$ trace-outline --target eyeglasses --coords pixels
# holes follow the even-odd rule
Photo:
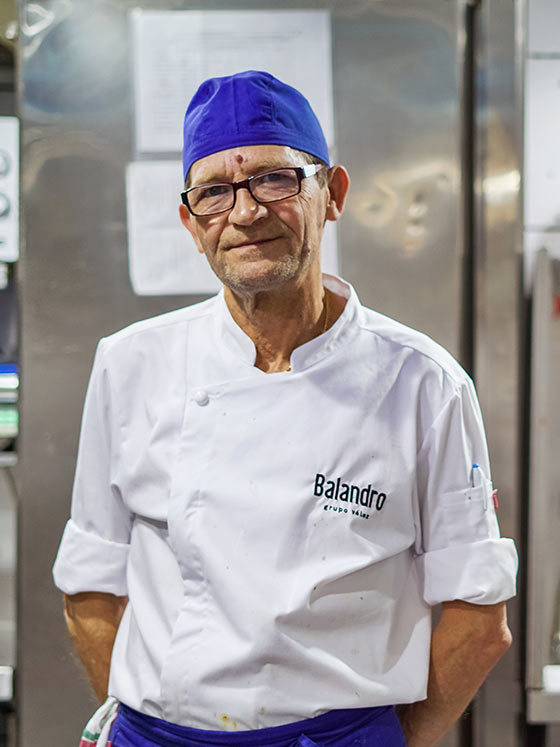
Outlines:
[[[235,203],[237,191],[242,188],[248,189],[254,200],[259,203],[268,203],[283,200],[297,195],[301,190],[301,181],[316,174],[323,168],[324,164],[310,164],[300,167],[290,167],[277,169],[254,175],[247,179],[231,183],[211,183],[194,186],[181,193],[182,201],[194,216],[208,216],[231,210]]]

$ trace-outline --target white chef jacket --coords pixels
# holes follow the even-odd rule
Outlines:
[[[360,305],[354,290],[340,279],[324,275],[325,286],[347,299],[344,312],[328,331],[293,351],[290,372],[267,374],[255,367],[255,346],[231,318],[222,293],[208,301],[132,325],[99,343],[85,405],[71,513],[54,567],[55,583],[66,594],[97,590],[130,597],[114,645],[109,692],[130,707],[177,724],[204,729],[262,728],[309,718],[329,710],[411,702],[426,697],[431,626],[430,605],[455,598],[478,604],[493,604],[514,596],[517,561],[513,540],[499,538],[482,420],[471,380],[450,355],[429,338]]]

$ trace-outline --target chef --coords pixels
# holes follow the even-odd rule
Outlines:
[[[207,301],[129,326],[99,342],[85,404],[72,506],[54,569],[55,584],[64,592],[66,621],[98,697],[106,702],[87,727],[84,744],[102,743],[106,734],[114,746],[196,745],[366,745],[429,747],[451,727],[510,643],[504,601],[515,594],[516,554],[512,540],[500,538],[483,425],[472,382],[451,356],[429,338],[363,306],[349,283],[321,272],[321,241],[325,223],[341,218],[350,182],[345,167],[329,164],[328,147],[317,119],[303,95],[265,72],[251,71],[203,82],[185,115],[183,161],[185,184],[179,217],[224,288]],[[432,635],[431,608],[441,602],[443,612]]]

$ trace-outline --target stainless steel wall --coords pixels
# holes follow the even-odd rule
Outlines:
[[[124,0],[39,0],[21,3],[20,107],[23,147],[24,246],[21,260],[22,352],[22,428],[18,474],[20,505],[18,702],[20,745],[72,743],[95,704],[75,665],[62,620],[60,597],[51,584],[50,570],[68,509],[82,403],[96,339],[132,321],[199,300],[193,297],[135,297],[130,286],[127,263],[124,170],[132,156],[131,90],[126,12],[128,8],[274,8],[273,2],[128,2]],[[463,307],[464,203],[461,183],[464,22],[466,2],[442,0],[356,0],[315,2],[285,1],[282,8],[331,8],[333,16],[333,71],[338,159],[348,167],[353,181],[347,212],[341,223],[341,273],[355,285],[363,302],[428,333],[458,356],[465,325]],[[515,357],[515,321],[505,310],[514,308],[515,256],[514,230],[517,193],[513,189],[505,214],[488,207],[484,263],[493,269],[492,281],[478,275],[482,335],[478,339],[478,371],[491,370],[493,340],[500,339],[500,366],[504,373]],[[495,149],[512,127],[511,84],[498,79],[512,64],[513,3],[488,0],[484,16],[488,37],[497,37],[492,103],[483,129]],[[488,423],[498,480],[506,487],[503,502],[515,506],[516,486],[506,463],[516,451],[509,430],[517,383],[510,378],[504,391],[493,381],[480,385],[485,411],[497,424]],[[505,143],[505,161],[485,162],[480,171],[487,176],[518,168],[515,150]],[[501,744],[513,746],[513,703],[500,710]],[[505,306],[496,307],[491,287],[506,266]],[[503,683],[513,680],[512,656],[492,683],[498,702]],[[505,532],[515,536],[515,511],[504,509]],[[446,745],[457,744],[457,734],[449,736]]]

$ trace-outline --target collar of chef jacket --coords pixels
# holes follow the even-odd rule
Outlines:
[[[290,358],[291,373],[304,370],[320,361],[346,342],[350,335],[355,334],[357,325],[353,324],[360,312],[360,305],[355,291],[349,284],[334,276],[323,274],[323,283],[325,288],[346,299],[346,305],[341,315],[327,331],[295,349]],[[217,297],[217,304],[216,323],[218,327],[218,335],[237,359],[249,366],[254,368],[256,357],[256,351],[253,341],[243,331],[233,319],[225,301],[223,289]],[[259,374],[264,374],[258,369],[254,369]]]

